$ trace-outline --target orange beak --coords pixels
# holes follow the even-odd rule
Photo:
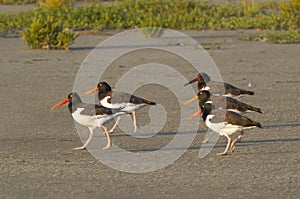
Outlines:
[[[200,77],[196,77],[196,78],[190,81],[183,86],[186,86],[190,84],[195,82],[200,81]]]
[[[93,93],[99,90],[97,87],[95,88],[94,88],[84,93],[83,96],[85,96]]]
[[[51,111],[52,110],[60,106],[61,106],[66,103],[69,102],[69,99],[67,98],[57,104],[51,107]]]
[[[202,111],[200,108],[198,111],[191,115],[188,119],[191,120],[193,119],[202,113]]]
[[[180,105],[183,106],[184,106],[191,103],[192,102],[199,99],[199,98],[200,97],[196,96],[187,101]]]

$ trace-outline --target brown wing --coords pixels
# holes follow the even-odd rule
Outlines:
[[[218,82],[214,82],[212,81],[207,84],[210,88],[210,90],[212,93],[224,95],[222,94],[230,94],[236,96],[243,94],[254,95],[254,92],[245,90],[243,89],[238,88],[230,84],[226,83]]]
[[[135,104],[143,104],[154,105],[157,103],[141,98],[134,95],[129,94],[129,93],[118,92],[114,92],[110,95],[112,96],[111,101],[113,103],[118,103],[129,102]]]
[[[261,127],[261,124],[250,119],[237,113],[231,111],[227,111],[226,116],[226,122],[230,123],[231,124],[237,125],[245,127],[256,126]]]
[[[227,109],[235,109],[242,112],[246,112],[247,111],[247,107],[245,107],[243,103],[235,99],[228,97],[226,97],[227,105],[226,103]]]
[[[228,97],[226,97],[227,103],[227,109],[235,109],[242,112],[247,112],[245,111],[249,110],[257,112],[262,113],[261,109],[247,104],[240,101],[236,99]]]
[[[218,110],[217,109],[213,110],[210,114],[210,115],[214,115],[214,116],[210,121],[213,123],[221,123],[226,121],[226,111],[224,110]]]
[[[219,110],[214,110],[210,113],[215,116],[210,120],[213,123],[220,123],[225,121],[230,124],[237,125],[245,127],[256,126],[261,127],[261,124],[250,119],[237,113],[231,111]]]
[[[238,88],[230,84],[226,83],[224,83],[225,89],[227,94],[228,93],[229,93],[236,96],[243,94],[252,95],[254,95],[254,92]]]
[[[88,116],[97,115],[111,115],[113,113],[112,109],[107,108],[97,104],[89,104],[81,103],[83,104],[79,104],[76,108],[84,108],[84,110],[82,110],[80,114],[85,115],[90,115]]]
[[[207,86],[211,89],[209,91],[213,94],[217,94],[224,95],[225,93],[225,88],[223,83],[217,82],[210,82],[206,84],[208,85]]]
[[[212,99],[211,99],[215,107],[224,109],[229,108],[225,106],[227,105],[226,97],[220,96],[213,96]]]

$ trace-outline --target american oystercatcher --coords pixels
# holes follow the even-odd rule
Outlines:
[[[132,114],[134,127],[134,133],[136,133],[138,129],[138,127],[136,119],[136,113],[135,111],[147,105],[156,105],[156,103],[139,97],[133,95],[128,93],[112,91],[111,87],[110,86],[107,82],[99,82],[96,88],[91,89],[91,90],[83,94],[87,95],[95,92],[98,91],[98,99],[100,104],[108,108],[115,108],[120,109],[127,112],[127,114]],[[116,122],[114,126],[108,131],[112,133],[117,126],[120,120],[120,117],[118,117]]]
[[[83,146],[79,147],[73,148],[73,150],[81,150],[86,148],[86,147],[92,139],[93,137],[93,132],[96,127],[101,127],[104,131],[107,137],[107,145],[102,149],[104,150],[109,149],[112,145],[110,137],[106,127],[103,124],[122,114],[126,114],[126,112],[121,110],[114,109],[110,109],[102,106],[98,104],[89,104],[83,103],[79,96],[76,92],[75,92],[68,94],[68,97],[52,107],[51,106],[51,110],[52,110],[68,102],[68,107],[69,111],[72,115],[73,119],[78,123],[83,126],[88,127],[90,133],[89,137]]]
[[[216,155],[226,155],[230,147],[232,152],[234,151],[236,142],[239,141],[240,138],[243,134],[243,130],[258,127],[262,128],[261,124],[250,119],[237,113],[230,111],[224,110],[214,109],[214,105],[211,103],[205,103],[205,104],[201,106],[201,109],[192,115],[189,119],[192,119],[198,115],[202,114],[203,121],[205,122],[206,126],[216,132],[220,135],[226,136],[228,141],[227,145],[223,153],[219,153]],[[232,142],[230,136],[232,134],[237,132],[240,130],[241,134],[239,137]]]
[[[222,106],[226,106],[225,110],[226,109],[235,112],[239,113],[250,112],[255,112],[262,113],[261,109],[242,102],[236,99],[230,97],[220,96],[213,96],[209,91],[205,90],[200,90],[196,96],[191,99],[187,101],[182,104],[183,106],[188,104],[196,100],[200,101],[199,102],[199,107],[201,107],[205,103],[209,101],[212,101],[216,108],[222,108]]]
[[[197,82],[198,82],[197,86],[199,91],[202,90],[210,90],[211,93],[226,96],[239,96],[243,94],[250,95],[254,95],[254,92],[238,88],[230,84],[222,82],[211,81],[210,77],[206,74],[208,73],[199,73],[197,77],[194,79],[185,84],[184,86],[186,86],[192,83]]]

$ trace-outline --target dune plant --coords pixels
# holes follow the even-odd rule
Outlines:
[[[284,33],[288,33],[287,31],[300,29],[300,0],[289,0],[281,2],[269,1],[249,1],[243,0],[234,3],[230,2],[213,4],[199,0],[122,0],[112,3],[90,4],[86,6],[82,6],[74,7],[70,6],[71,0],[65,0],[61,1],[55,0],[39,0],[50,5],[29,11],[30,16],[35,16],[44,13],[49,14],[47,10],[52,10],[52,8],[60,8],[50,15],[55,16],[55,21],[63,30],[67,28],[83,30],[91,30],[95,31],[111,29],[117,30],[133,28],[153,27],[177,29],[182,30],[203,30],[208,29],[217,30],[230,29],[234,30],[239,29],[255,29],[275,31],[284,31]],[[30,27],[34,18],[23,14],[19,15],[4,15],[0,14],[0,29],[22,29]]]
[[[73,0],[39,0],[38,3],[40,7],[50,8],[55,7],[59,7],[63,6],[67,4],[72,4]]]
[[[63,26],[57,15],[55,15],[57,8],[50,8],[52,9],[47,9],[41,12],[33,17],[31,25],[23,31],[23,38],[28,46],[33,49],[66,49],[67,51],[69,45],[72,44],[78,35],[79,34],[73,32],[67,28],[63,27]]]

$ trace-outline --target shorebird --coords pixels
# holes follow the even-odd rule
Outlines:
[[[52,110],[64,104],[68,103],[68,109],[72,116],[74,120],[78,123],[83,126],[88,127],[90,134],[87,140],[82,147],[77,147],[72,150],[80,150],[85,149],[93,137],[93,132],[96,127],[101,127],[104,131],[107,137],[107,145],[102,150],[106,150],[110,148],[112,144],[109,134],[106,127],[102,125],[118,116],[126,113],[127,112],[116,109],[107,108],[98,104],[89,104],[83,103],[79,96],[76,92],[68,94],[68,97],[50,108]]]
[[[184,106],[191,103],[196,100],[198,100],[199,106],[200,107],[209,101],[213,101],[212,102],[216,108],[221,108],[229,110],[235,112],[239,113],[250,112],[255,112],[262,113],[261,109],[242,102],[236,99],[230,97],[220,96],[213,96],[209,91],[205,90],[200,90],[195,97],[194,97],[187,101],[182,104],[182,106]]]
[[[123,111],[127,112],[127,114],[132,114],[134,127],[134,133],[138,132],[138,127],[136,117],[136,111],[143,107],[147,105],[156,105],[156,103],[139,97],[133,95],[128,93],[112,91],[111,87],[110,86],[107,82],[98,82],[97,87],[90,90],[83,94],[87,95],[95,92],[98,91],[98,99],[100,104],[108,108],[117,108]],[[115,124],[114,125],[109,131],[110,133],[114,131],[114,130],[117,126],[120,120],[120,117],[118,117]]]
[[[240,137],[243,133],[243,130],[258,127],[262,128],[261,124],[250,119],[237,113],[231,111],[225,110],[214,109],[214,105],[211,103],[205,103],[205,104],[201,106],[201,109],[192,115],[189,119],[192,119],[198,115],[202,114],[203,121],[205,122],[206,126],[212,130],[220,135],[225,136],[227,139],[227,145],[225,149],[222,153],[218,153],[217,155],[227,155],[229,149],[229,147],[233,153],[234,151],[236,142],[240,139],[239,137],[233,141],[231,141],[230,135],[240,131],[241,133]]]
[[[199,91],[202,90],[208,90],[215,95],[232,96],[238,97],[239,96],[243,94],[250,95],[254,95],[254,92],[238,88],[230,84],[222,82],[211,81],[210,77],[206,74],[208,73],[199,73],[197,77],[194,79],[185,84],[184,86],[186,86],[192,83],[197,82],[198,82],[197,86]]]

